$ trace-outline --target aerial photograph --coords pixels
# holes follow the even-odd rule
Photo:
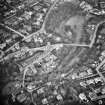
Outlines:
[[[105,105],[105,0],[0,0],[0,105]]]

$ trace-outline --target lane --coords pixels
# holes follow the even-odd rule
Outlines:
[[[5,25],[1,23],[0,24],[0,25],[6,28],[15,33],[24,38],[25,38],[25,36],[19,32]]]
[[[46,18],[45,16],[44,22],[41,28],[41,32],[45,31],[45,30],[44,27],[45,29],[45,24],[48,17],[52,9],[55,7],[56,3],[60,1],[61,0],[55,0],[53,4],[46,15]]]
[[[77,47],[89,47],[89,45],[83,44],[73,43],[71,44],[62,44],[64,45]]]

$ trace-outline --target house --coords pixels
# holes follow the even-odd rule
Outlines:
[[[63,98],[59,93],[56,97],[58,101],[61,100],[63,100]]]
[[[92,75],[93,73],[92,69],[88,69],[87,72],[88,75]]]
[[[105,1],[103,0],[99,0],[99,5],[101,9],[105,9]]]
[[[78,73],[73,73],[71,77],[72,79],[76,79],[80,77],[76,74]]]
[[[91,84],[95,84],[95,83],[94,79],[89,79],[91,80],[87,80],[86,82],[89,86]]]
[[[101,90],[101,93],[105,95],[105,88],[104,86]]]
[[[80,101],[88,102],[89,101],[84,93],[80,93],[79,96],[79,98],[82,100]]]
[[[91,92],[89,92],[89,97],[92,101],[93,100],[97,98],[97,95],[95,93]]]
[[[80,72],[79,74],[79,78],[82,78],[87,76],[87,72],[83,71],[85,72]]]
[[[80,86],[85,87],[85,89],[87,85],[86,81],[82,81],[81,83],[80,81]]]
[[[37,90],[37,94],[41,94],[44,93],[44,88],[43,87]]]
[[[103,81],[101,77],[96,77],[98,78],[94,78],[95,83],[102,82],[103,84]]]
[[[42,103],[43,105],[48,104],[48,102],[47,98],[43,98],[45,99],[42,99]]]

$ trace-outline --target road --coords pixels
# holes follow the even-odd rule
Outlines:
[[[100,22],[99,22],[96,27],[95,31],[93,35],[93,38],[89,46],[91,48],[92,48],[94,43],[96,39],[97,34],[96,36],[99,26],[102,25],[104,22],[105,24],[105,20]]]
[[[56,0],[49,10],[47,14],[46,15],[44,22],[41,29],[36,32],[32,33],[31,35],[25,36],[19,32],[9,27],[4,25],[5,24],[0,23],[0,25],[1,25],[10,30],[13,32],[17,33],[19,36],[23,37],[22,41],[23,41],[33,36],[34,35],[45,31],[44,28],[45,22],[50,12],[54,7],[59,0]],[[20,42],[17,42],[13,45],[8,49],[7,50],[6,52],[8,52],[10,49],[11,51],[11,47],[12,48],[17,44]]]
[[[99,76],[103,79],[103,80],[105,84],[105,78],[101,72],[99,71],[101,67],[105,64],[105,59],[97,66],[96,70]]]
[[[46,15],[44,22],[40,30],[38,30],[38,31],[31,34],[27,36],[25,36],[19,32],[9,27],[4,25],[5,24],[0,24],[3,26],[15,33],[16,33],[22,37],[23,37],[22,41],[23,41],[31,37],[36,34],[44,32],[45,30],[44,31],[45,24],[49,14],[56,4],[56,3],[60,1],[58,0],[56,0],[51,7]],[[97,24],[93,37],[92,41],[91,41],[90,45],[87,45],[83,44],[85,45],[77,44],[73,43],[75,44],[68,44],[66,45],[75,46],[86,47],[90,47],[91,48],[92,47],[94,43],[96,38],[96,34],[99,26],[104,22],[105,22],[105,21],[101,21],[101,22]],[[10,49],[11,51],[11,47],[12,48],[17,44],[20,42],[16,42],[15,44],[6,50],[7,53]]]

